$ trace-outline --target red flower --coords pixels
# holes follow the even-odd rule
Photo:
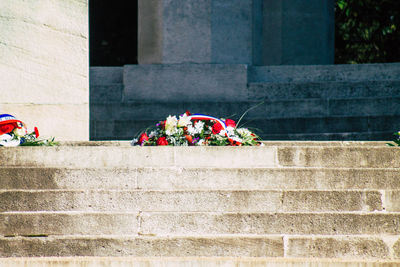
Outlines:
[[[144,142],[149,140],[149,138],[146,133],[142,133],[139,139],[139,143],[141,146]]]
[[[38,138],[39,136],[39,132],[37,127],[34,127],[34,129],[35,137]]]
[[[236,124],[234,120],[228,119],[227,120],[226,118],[225,123],[227,127],[231,127],[236,128]]]
[[[16,126],[14,123],[7,123],[9,124],[0,125],[0,135],[12,132]]]
[[[185,135],[185,137],[189,143],[190,144],[191,144],[193,140],[192,136],[188,135]]]
[[[218,122],[217,122],[213,124],[212,129],[212,133],[214,134],[216,134],[221,133],[219,132],[223,129],[222,125]]]
[[[187,110],[185,111],[187,112],[185,112],[187,116],[193,115]]]
[[[168,145],[168,142],[165,137],[160,137],[159,139],[158,137],[157,144],[157,145],[161,146],[165,146]]]

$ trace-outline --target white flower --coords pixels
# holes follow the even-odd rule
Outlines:
[[[11,135],[7,134],[2,134],[4,135],[0,135],[0,146],[10,147],[14,147],[19,145],[20,144],[20,140],[18,139],[13,139],[13,137]]]
[[[226,130],[228,134],[228,136],[234,135],[234,132],[235,128],[230,126],[229,126],[225,128],[227,129]]]
[[[205,143],[204,139],[200,139],[196,144],[196,146],[201,146],[205,145]]]
[[[240,136],[245,137],[251,136],[252,133],[247,129],[245,128],[238,128],[240,129],[236,129],[236,130]]]
[[[18,137],[22,137],[26,134],[26,130],[23,128],[15,128],[13,131],[14,134]]]
[[[138,139],[136,138],[131,141],[131,145],[134,146],[138,141]]]
[[[179,117],[178,126],[181,127],[185,127],[189,125],[191,125],[191,121],[189,117],[188,117],[186,113],[184,114],[182,114],[184,115]]]
[[[220,136],[224,136],[225,137],[227,132],[225,130],[221,130],[219,133]]]
[[[165,126],[166,134],[169,135],[174,135],[172,134],[176,133],[177,122],[178,122],[177,118],[174,116],[168,116],[166,120]]]
[[[201,133],[202,129],[203,131],[204,126],[204,122],[200,121],[198,121],[195,126],[196,131],[197,133]]]
[[[151,138],[155,136],[156,136],[156,131],[151,131],[149,135],[149,138]]]

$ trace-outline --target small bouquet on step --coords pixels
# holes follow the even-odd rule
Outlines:
[[[36,126],[33,132],[28,133],[26,125],[21,121],[17,119],[13,116],[9,114],[0,114],[0,146],[10,147],[21,146],[53,146],[57,144],[54,140],[54,138],[48,139],[38,139],[39,132]]]
[[[188,111],[177,118],[176,116],[169,116],[167,119],[156,124],[156,128],[148,132],[141,133],[139,137],[132,140],[132,145],[149,146],[230,146],[258,146],[262,145],[258,136],[246,128],[237,128],[236,121],[229,119],[223,119],[201,114],[191,114]]]

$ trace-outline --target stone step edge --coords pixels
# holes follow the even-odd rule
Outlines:
[[[386,141],[270,141],[264,140],[262,141],[265,145],[274,146],[347,146],[385,146]],[[60,147],[65,146],[131,146],[131,141],[120,141],[114,140],[116,141],[60,141]]]
[[[55,267],[63,267],[67,264],[81,264],[85,266],[92,263],[99,264],[117,264],[121,263],[121,265],[112,265],[115,266],[137,266],[137,264],[144,264],[149,267],[162,266],[190,266],[196,267],[205,266],[215,266],[238,267],[237,263],[244,267],[258,266],[258,264],[276,266],[285,266],[285,264],[290,264],[287,266],[300,267],[313,266],[342,267],[355,267],[374,266],[385,266],[394,264],[389,266],[400,266],[400,259],[351,259],[329,258],[310,258],[258,257],[194,257],[189,257],[185,256],[181,257],[99,257],[77,256],[75,257],[22,257],[0,258],[0,265],[6,262],[7,266],[26,266],[26,264],[48,264]],[[46,265],[39,265],[42,267],[48,266]]]

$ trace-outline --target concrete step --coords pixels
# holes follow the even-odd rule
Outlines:
[[[33,267],[95,267],[102,266],[125,267],[185,267],[189,266],[194,267],[218,267],[222,266],[227,267],[261,267],[265,266],[278,267],[283,267],[287,266],[294,267],[384,267],[391,266],[396,267],[400,266],[400,260],[383,259],[349,259],[345,260],[343,259],[303,258],[285,258],[275,257],[277,258],[253,257],[77,257],[73,258],[69,257],[31,257],[29,258],[0,258],[0,266],[9,267],[24,267],[28,266]]]
[[[287,66],[255,66],[249,67],[248,76],[249,82],[273,82],[277,83],[282,82],[290,82],[305,81],[309,82],[324,81],[370,81],[399,80],[400,74],[400,63],[387,63],[383,64],[379,64],[329,65],[309,65]]]
[[[58,168],[36,167],[0,167],[0,190],[14,189],[37,190],[55,189],[74,190],[106,189],[111,190],[244,190],[293,190],[297,189],[320,190],[366,189],[373,190],[400,190],[399,168],[393,168],[300,168],[296,167],[280,168],[195,168],[179,167],[139,168]],[[309,142],[308,146],[313,145]]]
[[[370,191],[347,190],[333,191],[301,190],[236,191],[229,190],[219,191],[206,190],[202,191],[189,190],[185,191],[132,191],[110,190],[36,190],[32,191],[10,190],[0,191],[0,211],[119,211],[147,211],[184,212],[188,211],[199,212],[267,212],[346,211],[400,211],[400,203],[396,203],[400,198],[400,190]]]
[[[248,85],[249,97],[249,101],[260,100],[285,100],[312,99],[343,99],[385,97],[400,97],[400,77],[396,80],[370,81],[331,81],[309,82],[305,81],[273,83],[269,82],[261,83],[251,83]]]
[[[119,121],[128,120],[149,121],[147,127],[153,126],[158,121],[163,120],[171,114],[181,114],[186,110],[196,111],[196,113],[216,114],[220,117],[227,117],[238,119],[244,112],[252,107],[255,107],[247,113],[245,118],[249,120],[256,119],[297,118],[320,118],[340,116],[345,117],[360,116],[358,117],[377,116],[391,116],[400,114],[400,97],[389,96],[391,97],[347,98],[325,99],[320,98],[298,99],[281,99],[275,100],[262,98],[265,102],[259,105],[261,101],[256,100],[236,102],[220,102],[217,104],[209,102],[183,103],[172,102],[168,103],[156,102],[147,103],[143,102],[137,103],[111,103],[93,104],[92,116],[91,120],[112,120]],[[157,113],[150,111],[152,110],[157,111]]]
[[[106,256],[155,257],[185,257],[189,256],[216,257],[283,257],[289,258],[294,257],[300,258],[309,257],[361,260],[372,259],[400,259],[400,245],[397,237],[361,236],[268,236],[255,237],[243,235],[244,236],[194,237],[176,237],[108,236],[44,237],[40,238],[24,237],[0,238],[0,257],[14,257],[87,256]]]
[[[265,140],[354,140],[393,140],[393,132],[398,131],[397,125],[400,124],[400,116],[395,115],[375,116],[336,116],[318,117],[318,114],[314,114],[313,117],[276,118],[272,119],[264,118],[260,118],[260,114],[255,114],[258,119],[247,116],[242,121],[243,127],[249,127]],[[140,120],[142,119],[133,120],[129,119],[125,120],[93,120],[91,122],[91,129],[94,134],[92,139],[99,140],[114,140],[118,137],[122,140],[132,140],[133,137],[138,135],[150,126],[155,124],[158,119]]]
[[[400,236],[400,212],[389,213],[365,212],[341,212],[305,213],[298,212],[290,213],[231,213],[209,212],[127,212],[123,213],[113,212],[1,212],[0,236],[7,237],[23,236],[28,237],[43,237],[69,235],[73,236],[80,235],[97,235],[162,236],[189,236],[252,235],[256,236],[277,235],[383,235]]]
[[[44,167],[92,168],[111,167],[123,168],[142,167],[195,167],[200,168],[209,167],[242,168],[265,167],[341,167],[356,168],[360,167],[377,168],[399,168],[400,164],[398,160],[400,153],[400,148],[396,148],[384,146],[364,146],[360,145],[348,146],[295,146],[273,145],[275,146],[251,147],[147,147],[109,146],[77,146],[0,148],[0,160],[4,166]]]

